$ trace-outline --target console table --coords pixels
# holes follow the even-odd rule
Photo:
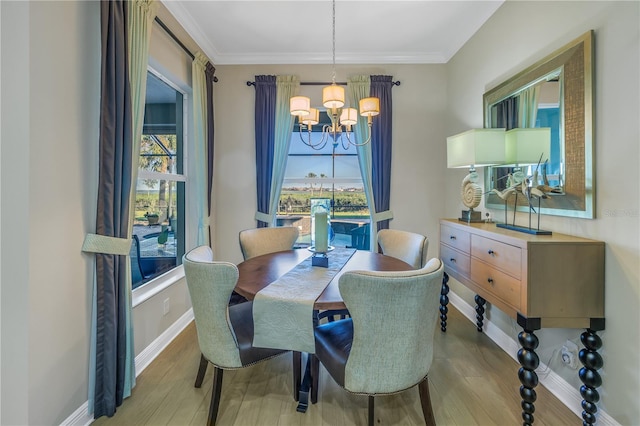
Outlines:
[[[551,235],[531,235],[495,227],[495,223],[467,223],[454,219],[441,219],[440,224],[440,256],[446,268],[441,294],[441,330],[446,331],[448,282],[449,275],[476,293],[477,330],[482,331],[484,315],[484,304],[488,302],[515,319],[524,330],[517,335],[521,348],[516,356],[521,366],[518,373],[521,384],[522,416],[525,425],[533,424],[536,395],[534,388],[539,383],[535,370],[540,362],[535,350],[539,342],[534,332],[544,327],[567,328],[586,328],[580,338],[584,347],[578,354],[583,367],[579,370],[584,423],[595,424],[599,395],[596,389],[602,384],[598,371],[604,363],[598,351],[603,344],[596,332],[604,329],[604,242],[555,233]]]

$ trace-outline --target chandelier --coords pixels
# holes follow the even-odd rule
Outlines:
[[[300,138],[303,143],[317,150],[324,148],[330,138],[335,149],[341,142],[344,149],[348,148],[349,144],[356,146],[363,146],[371,141],[372,117],[378,115],[380,111],[380,103],[377,97],[362,98],[359,102],[359,115],[367,118],[368,132],[365,142],[357,143],[352,132],[352,126],[357,123],[358,110],[350,107],[344,108],[345,102],[345,91],[343,87],[336,84],[335,57],[335,45],[336,41],[335,32],[335,0],[333,0],[332,29],[332,63],[333,67],[332,74],[332,84],[323,88],[322,93],[323,105],[330,120],[331,124],[325,124],[322,128],[322,138],[314,143],[311,138],[312,127],[320,122],[319,118],[320,108],[312,108],[310,98],[303,96],[297,96],[290,98],[290,114],[298,117]],[[302,132],[306,131],[306,135]]]

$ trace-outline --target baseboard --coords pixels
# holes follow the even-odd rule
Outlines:
[[[135,359],[135,364],[136,378],[166,347],[174,339],[189,325],[194,318],[192,307],[175,322],[139,354]],[[93,417],[88,411],[88,400],[66,419],[61,424],[61,426],[88,426],[94,421]]]
[[[189,325],[194,318],[193,309],[190,308],[175,322],[139,354],[135,359],[136,377],[164,350],[169,343],[183,331],[185,327]]]
[[[578,390],[551,369],[545,363],[541,363],[537,370],[539,373],[539,383],[543,385],[582,421],[582,398]],[[502,349],[517,362],[517,352],[520,347],[509,335],[485,318],[483,325],[483,332]],[[476,316],[475,307],[470,305],[463,299],[451,291],[448,295],[450,303],[476,326]],[[604,411],[598,408],[597,417],[597,424],[609,426],[621,426],[618,422]]]

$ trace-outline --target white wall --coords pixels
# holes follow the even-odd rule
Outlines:
[[[97,140],[100,48],[99,34],[92,29],[99,21],[99,4],[90,2],[74,3],[3,3],[3,24],[2,51],[3,57],[2,84],[6,90],[2,102],[4,148],[8,146],[5,137],[7,131],[13,148],[3,152],[2,161],[4,207],[11,206],[11,211],[3,212],[3,295],[2,424],[57,424],[87,400],[87,382],[91,279],[91,259],[80,250],[87,227],[95,219],[96,145],[87,142]]]
[[[81,253],[84,234],[95,231],[97,189],[100,77],[100,2],[49,1],[45,2],[0,2],[2,10],[2,155],[1,159],[2,187],[2,300],[2,338],[1,425],[60,424],[87,401],[92,290],[94,262],[93,255]],[[186,287],[183,280],[133,309],[135,353],[138,354],[191,307]],[[172,62],[171,53],[177,53],[170,40],[163,48],[152,43],[152,51],[157,53],[156,63],[165,66],[170,74],[190,84],[190,62],[181,57]],[[171,312],[164,317],[162,312],[163,300],[171,297]],[[155,39],[167,39],[154,28]]]
[[[437,219],[443,215],[442,193],[445,151],[443,142],[445,138],[446,78],[444,65],[365,65],[361,66],[337,66],[337,81],[345,81],[351,75],[387,74],[402,84],[393,88],[393,151],[391,177],[391,207],[395,217],[390,223],[390,227],[427,234],[432,243],[429,253],[435,257],[438,232]],[[264,65],[260,66],[218,66],[216,73],[220,81],[214,85],[215,115],[215,131],[214,200],[212,224],[215,255],[217,259],[238,262],[242,260],[238,242],[238,232],[243,229],[256,227],[254,217],[256,205],[254,121],[255,88],[246,86],[246,81],[254,81],[256,75],[298,75],[302,81],[331,81],[331,65]],[[314,89],[303,85],[300,89],[312,96],[312,102],[321,103],[321,87]]]
[[[447,65],[449,111],[447,130],[450,135],[471,128],[483,127],[482,96],[484,92],[589,30],[595,29],[595,109],[596,219],[592,220],[542,216],[544,229],[606,241],[606,287],[605,302],[606,330],[602,333],[604,366],[600,372],[603,378],[600,407],[622,424],[635,424],[640,415],[637,397],[640,392],[640,331],[640,245],[639,174],[637,165],[639,159],[639,41],[640,11],[638,2],[548,2],[524,1],[505,3]],[[538,350],[541,360],[577,388],[581,384],[576,372],[559,363],[559,350],[566,339],[577,340],[580,330],[547,330],[538,333],[542,344]],[[446,214],[453,218],[461,209],[458,184],[465,172],[447,171]],[[490,309],[488,316],[515,339],[520,327],[496,309]],[[458,283],[453,283],[452,288],[472,305],[472,294]],[[520,214],[516,221],[524,222],[526,218]]]

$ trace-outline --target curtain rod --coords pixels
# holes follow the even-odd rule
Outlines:
[[[333,83],[331,82],[300,82],[300,85],[307,86],[323,86],[330,85]],[[248,86],[255,86],[255,82],[253,81],[247,81],[246,84]],[[392,85],[398,86],[402,83],[399,81],[392,81]],[[348,82],[336,82],[337,85],[346,86]]]
[[[155,20],[170,37],[188,54],[192,60],[195,58],[194,54],[190,51],[164,23],[163,23],[156,15]]]
[[[184,45],[172,31],[168,28],[164,22],[163,22],[156,16],[154,20],[158,23],[163,30],[186,52],[189,57],[193,60],[195,59],[195,55]],[[214,82],[218,82],[218,78],[214,75],[213,80]]]

